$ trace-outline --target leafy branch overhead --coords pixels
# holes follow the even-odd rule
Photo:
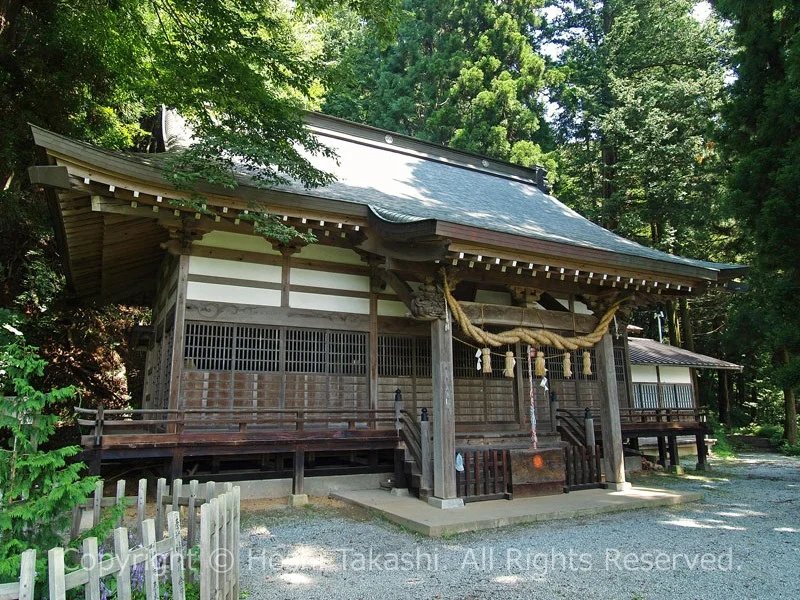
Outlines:
[[[259,185],[298,183],[309,188],[331,182],[332,176],[315,167],[309,159],[314,156],[333,157],[303,125],[302,110],[314,107],[325,65],[320,47],[304,33],[303,20],[345,5],[388,35],[400,14],[397,0],[311,0],[297,4],[276,0],[190,0],[132,0],[71,2],[47,0],[37,3],[11,3],[12,8],[0,15],[0,62],[8,67],[0,78],[0,124],[6,134],[0,142],[0,183],[22,186],[24,169],[33,162],[26,122],[32,123],[110,148],[149,151],[159,150],[155,132],[160,106],[169,106],[185,118],[195,135],[192,146],[177,153],[164,162],[166,177],[183,189],[195,189],[203,182],[235,188],[238,174],[246,173]]]

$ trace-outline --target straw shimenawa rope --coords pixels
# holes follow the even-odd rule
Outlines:
[[[584,335],[567,337],[545,330],[535,330],[521,327],[517,327],[500,333],[492,333],[472,324],[457,300],[453,297],[447,281],[446,273],[442,272],[444,293],[448,305],[455,319],[459,324],[463,331],[480,344],[494,347],[521,342],[536,347],[547,345],[552,346],[560,350],[576,350],[580,348],[589,348],[595,345],[607,331],[608,327],[619,307],[627,298],[614,302],[599,321],[593,332]]]

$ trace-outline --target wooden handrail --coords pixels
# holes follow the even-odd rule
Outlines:
[[[249,426],[277,426],[283,430],[302,431],[306,425],[335,424],[345,423],[348,430],[357,430],[359,423],[368,423],[370,429],[375,429],[377,424],[385,425],[395,422],[395,411],[388,409],[332,408],[328,409],[286,408],[220,408],[175,410],[171,409],[89,409],[77,407],[75,411],[78,415],[91,418],[77,418],[78,425],[91,428],[91,434],[97,447],[101,446],[103,435],[112,434],[138,433],[135,429],[160,428],[150,432],[156,435],[164,433],[182,433],[187,429],[212,427],[223,429],[236,426],[241,434],[246,433]],[[162,414],[164,418],[153,418]]]

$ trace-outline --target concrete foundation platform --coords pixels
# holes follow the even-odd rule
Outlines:
[[[599,489],[580,491],[553,496],[469,503],[459,510],[441,510],[413,497],[396,497],[383,490],[368,490],[331,493],[331,497],[368,509],[388,519],[413,531],[433,537],[473,531],[498,528],[511,525],[602,514],[644,508],[666,506],[701,500],[702,494],[643,488],[634,488],[622,491],[614,491]]]

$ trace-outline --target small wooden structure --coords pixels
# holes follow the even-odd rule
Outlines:
[[[244,174],[237,190],[206,187],[203,207],[172,201],[188,195],[167,184],[152,157],[104,150],[33,127],[43,164],[30,169],[31,180],[45,187],[56,220],[70,285],[80,298],[148,304],[154,308],[147,344],[147,378],[141,410],[80,413],[86,457],[96,461],[161,457],[169,460],[174,478],[208,459],[216,472],[222,459],[256,458],[264,472],[294,474],[296,490],[302,486],[302,474],[336,472],[337,460],[347,459],[351,468],[374,470],[396,463],[395,484],[419,488],[429,464],[422,459],[421,411],[429,411],[431,485],[422,495],[438,506],[458,506],[470,479],[457,480],[455,465],[469,449],[504,452],[531,449],[533,432],[537,452],[561,447],[557,409],[581,412],[587,407],[601,417],[606,482],[624,486],[620,416],[635,413],[627,354],[625,318],[629,308],[695,294],[739,276],[743,268],[675,257],[636,244],[594,225],[550,196],[543,169],[522,168],[321,115],[307,115],[308,128],[338,155],[338,161],[314,158],[315,165],[336,175],[336,183],[313,190],[294,184],[267,190],[253,186]],[[596,335],[588,345],[565,349],[538,342],[548,380],[535,374],[529,344],[517,340],[487,348],[463,327],[467,322],[487,335],[514,328],[572,339]],[[283,244],[256,236],[247,217],[254,200],[281,221],[317,237],[315,244]],[[487,466],[485,480],[509,493],[515,473],[506,481],[497,475],[514,457]]]
[[[650,411],[661,417],[660,421],[670,423],[676,421],[680,423],[678,430],[666,431],[641,422],[636,424],[642,431],[631,429],[628,434],[630,446],[639,450],[639,438],[647,436],[656,436],[658,445],[658,463],[667,467],[667,453],[670,467],[679,466],[677,435],[694,435],[698,458],[697,469],[706,469],[707,446],[704,437],[710,432],[703,412],[699,410],[696,370],[703,369],[740,372],[743,366],[648,339],[629,337],[629,347],[633,393],[632,412]],[[637,421],[629,416],[627,421]]]

